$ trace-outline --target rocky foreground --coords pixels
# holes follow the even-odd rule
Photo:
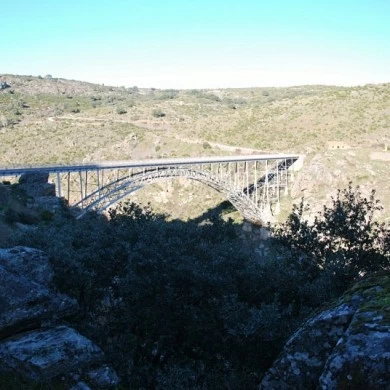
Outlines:
[[[26,383],[55,383],[66,389],[104,389],[117,388],[120,381],[115,371],[106,361],[102,349],[69,325],[79,310],[77,301],[57,291],[54,281],[54,273],[48,257],[40,250],[21,246],[0,250],[0,389],[8,388],[2,377],[21,378]],[[389,272],[361,280],[338,301],[319,312],[309,319],[295,332],[285,346],[283,352],[264,376],[259,389],[348,389],[385,390],[390,389],[390,277]],[[20,182],[24,189],[43,209],[55,212],[60,205],[59,200],[54,196],[53,185],[47,184],[47,175],[37,174],[22,178]],[[9,193],[4,191],[3,197]]]
[[[65,295],[56,292],[53,283],[53,272],[47,256],[39,250],[23,247],[16,247],[11,249],[0,249],[0,374],[12,374],[23,378],[28,381],[43,383],[55,380],[59,381],[68,389],[108,389],[118,385],[119,379],[114,370],[104,362],[104,354],[98,346],[67,324],[66,319],[77,313],[78,305],[76,301]]]
[[[104,389],[115,388],[119,383],[119,379],[112,367],[105,363],[104,354],[98,346],[67,324],[66,320],[77,313],[78,307],[77,302],[66,295],[56,292],[53,282],[53,273],[49,260],[42,251],[24,247],[0,249],[0,372],[15,374],[33,382],[61,381],[68,389]],[[263,378],[259,389],[390,389],[390,275],[382,275],[360,282],[337,303],[309,319],[288,341],[281,355]]]
[[[377,389],[390,389],[390,275],[384,275],[370,278],[359,283],[352,289],[337,303],[328,309],[322,311],[307,321],[290,339],[285,346],[283,352],[264,377],[260,386],[261,390],[272,389]]]

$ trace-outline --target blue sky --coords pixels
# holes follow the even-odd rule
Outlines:
[[[234,0],[161,1],[151,0],[65,0],[3,0],[1,5],[0,38],[0,73],[47,75],[113,85],[165,88],[200,88],[274,86],[310,84],[355,85],[390,81],[390,0],[294,0]]]

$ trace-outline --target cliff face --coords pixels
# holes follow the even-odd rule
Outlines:
[[[285,346],[281,355],[265,375],[260,386],[260,389],[374,389],[390,389],[390,274],[370,278],[357,284],[332,307],[319,313],[307,321],[290,339]]]

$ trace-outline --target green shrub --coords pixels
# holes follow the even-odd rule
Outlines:
[[[158,118],[164,117],[167,115],[160,109],[153,109],[152,112],[152,116]]]
[[[364,197],[357,186],[354,190],[350,182],[348,189],[339,190],[330,207],[324,205],[324,210],[316,216],[314,221],[311,225],[304,217],[304,213],[310,208],[302,200],[299,206],[295,206],[286,223],[272,231],[279,242],[306,255],[307,261],[311,261],[318,272],[325,270],[330,272],[339,278],[341,288],[345,289],[352,282],[369,273],[390,269],[390,257],[386,246],[389,239],[390,231],[386,226],[375,221],[375,213],[383,208],[375,198],[375,191],[372,191],[369,198]]]
[[[154,98],[158,100],[170,100],[176,98],[179,92],[178,90],[170,89],[165,89],[167,90],[158,91],[158,93],[154,95]]]
[[[127,113],[126,109],[123,107],[119,107],[119,105],[116,109],[117,114],[121,114],[119,115],[125,114]]]

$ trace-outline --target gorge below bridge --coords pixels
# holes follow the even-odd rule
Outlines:
[[[91,210],[102,212],[130,194],[151,183],[182,177],[200,182],[216,190],[229,200],[245,219],[256,224],[262,224],[266,222],[271,209],[279,204],[281,195],[288,193],[289,185],[294,178],[294,173],[299,167],[300,155],[273,155],[249,155],[214,157],[156,159],[132,161],[113,161],[67,165],[38,166],[19,166],[0,168],[0,177],[5,178],[17,177],[29,173],[37,172],[49,174],[50,180],[56,184],[56,196],[66,198],[71,208],[77,212],[79,218]]]

